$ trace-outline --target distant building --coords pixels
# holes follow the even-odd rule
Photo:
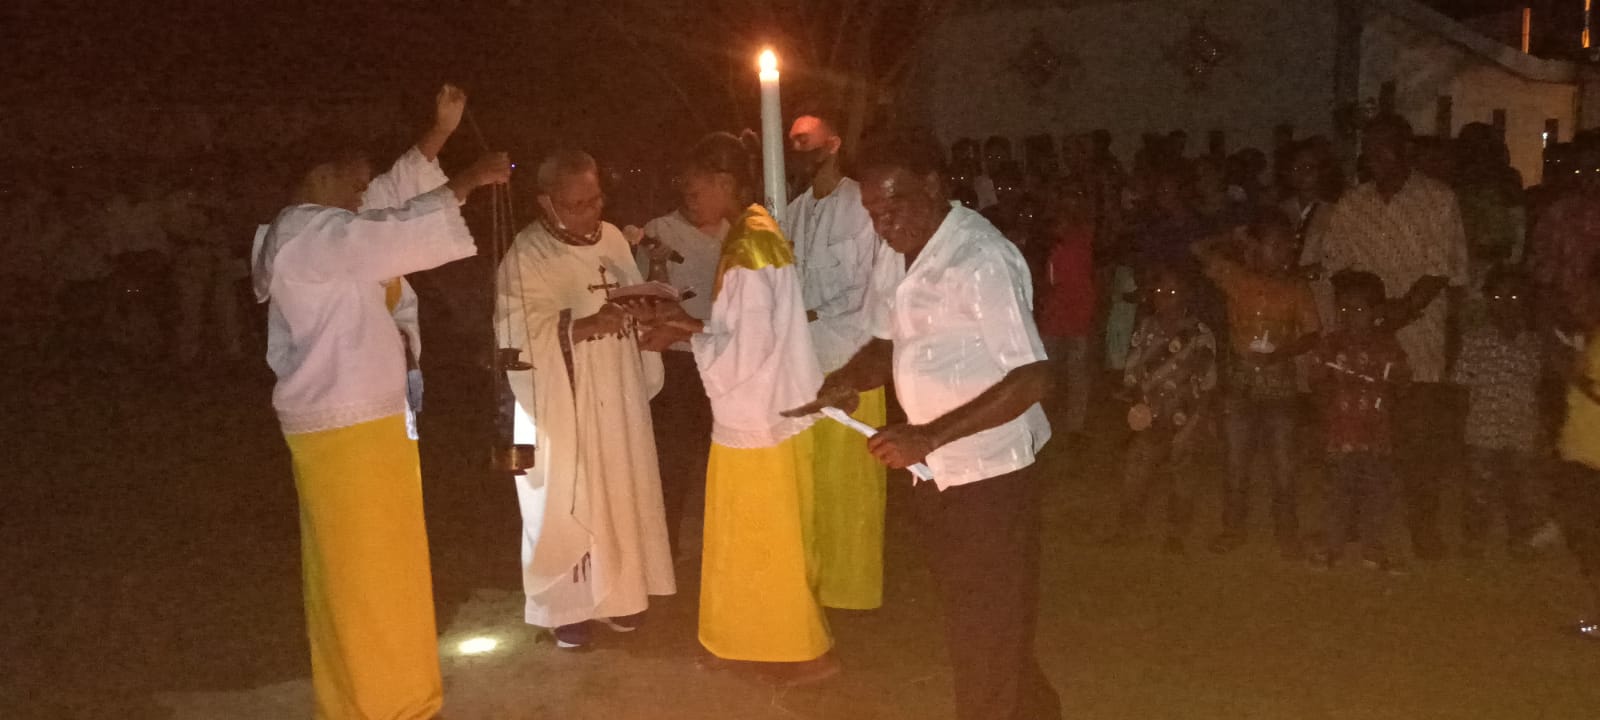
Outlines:
[[[911,118],[930,124],[947,142],[966,137],[1009,136],[1019,145],[1022,138],[1109,129],[1114,135],[1117,151],[1127,157],[1145,132],[1187,131],[1191,152],[1205,152],[1208,138],[1220,136],[1229,148],[1269,148],[1275,125],[1291,124],[1299,137],[1320,133],[1339,139],[1361,117],[1387,108],[1408,118],[1420,134],[1453,134],[1469,121],[1489,122],[1503,128],[1513,163],[1529,184],[1541,181],[1545,143],[1568,140],[1578,128],[1600,125],[1600,94],[1587,69],[1573,62],[1539,58],[1485,36],[1415,0],[1237,0],[1199,5],[1181,0],[1073,0],[1069,2],[1001,2],[955,16],[925,43],[919,63],[903,92]]]

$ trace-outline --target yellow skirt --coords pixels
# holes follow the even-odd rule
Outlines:
[[[811,429],[770,448],[736,449],[713,443],[708,461],[699,625],[699,640],[713,655],[730,660],[769,662],[797,662],[815,659],[830,650],[832,641],[825,616],[815,594],[815,557],[812,534],[814,440]]]
[[[886,468],[867,451],[867,438],[835,421],[823,418],[814,428],[816,439],[816,532],[819,561],[819,598],[825,607],[855,610],[874,610],[882,605],[883,546],[886,494]],[[855,418],[874,427],[882,427],[887,421],[885,393],[882,388],[861,394]]]
[[[420,720],[433,717],[443,704],[428,550],[417,445],[407,437],[405,417],[398,415],[345,428],[287,436],[299,498],[305,612],[311,652],[316,719],[322,720]]]

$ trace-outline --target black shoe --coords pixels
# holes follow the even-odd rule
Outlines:
[[[592,639],[591,629],[588,622],[581,622],[557,627],[552,630],[552,634],[555,638],[557,647],[566,650],[579,650],[588,646]]]

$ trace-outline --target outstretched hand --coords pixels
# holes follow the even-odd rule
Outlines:
[[[467,98],[466,93],[460,88],[451,84],[446,84],[441,87],[436,96],[435,123],[435,129],[447,135],[454,132],[459,126],[464,114]]]
[[[853,389],[841,383],[829,383],[826,379],[813,402],[781,412],[781,416],[789,418],[804,417],[818,413],[825,407],[835,407],[847,413],[854,413],[859,403],[859,394]]]

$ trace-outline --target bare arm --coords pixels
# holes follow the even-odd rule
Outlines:
[[[1039,361],[1015,368],[997,383],[967,403],[924,425],[896,425],[885,428],[869,441],[869,450],[884,463],[892,467],[901,468],[925,460],[928,454],[952,442],[1001,425],[1021,415],[1049,393],[1054,383],[1049,361]]]
[[[416,142],[417,149],[430,162],[436,159],[445,144],[458,127],[465,110],[466,94],[459,87],[447,84],[441,88],[436,97],[436,108],[434,125]]]
[[[842,367],[826,376],[814,402],[781,413],[786,417],[801,417],[819,412],[825,407],[836,407],[849,412],[855,411],[859,393],[885,386],[892,376],[892,363],[893,345],[891,341],[879,338],[872,338]]]

